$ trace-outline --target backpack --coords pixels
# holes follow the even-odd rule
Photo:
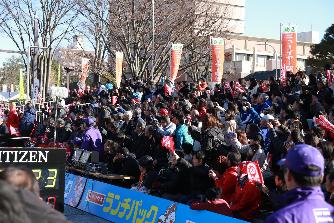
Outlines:
[[[214,128],[209,129],[204,140],[206,140],[206,142],[204,148],[205,151],[212,150],[217,150],[223,145],[224,139],[224,134],[223,129],[222,129],[218,127],[214,127]]]

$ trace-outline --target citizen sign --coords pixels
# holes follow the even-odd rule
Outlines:
[[[48,155],[49,151],[10,151],[4,150],[6,151],[0,151],[0,163],[47,163],[48,161]]]

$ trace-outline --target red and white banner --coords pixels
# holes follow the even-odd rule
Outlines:
[[[79,82],[81,84],[77,85],[82,89],[85,89],[85,82],[88,76],[89,66],[89,59],[87,58],[82,58],[82,63],[81,72],[82,70]]]
[[[173,152],[174,152],[175,148],[175,145],[174,140],[172,136],[164,136],[161,141],[161,143],[162,147],[167,149],[168,151]]]
[[[256,182],[262,184],[264,183],[264,181],[263,176],[261,170],[257,161],[253,162],[249,161],[244,161],[239,164],[239,168],[241,172],[242,175],[248,175],[249,182],[250,181]]]
[[[215,38],[211,37],[210,39],[210,43],[212,51],[212,71],[211,82],[218,83],[220,83],[223,76],[224,66],[224,39],[222,38]]]
[[[116,67],[115,65],[116,69],[115,71],[116,75],[116,82],[117,88],[120,88],[120,86],[122,78],[122,72],[123,66],[122,68],[123,62],[123,52],[116,52]]]
[[[181,60],[182,54],[183,44],[172,44],[171,52],[171,56],[170,73],[170,79],[173,83],[177,77],[177,75],[179,68]]]
[[[289,71],[295,73],[297,72],[297,35],[295,26],[283,26],[282,39],[282,65],[281,69],[283,69],[287,72]]]
[[[334,125],[330,122],[328,120],[325,116],[321,115],[320,114],[319,118],[314,118],[314,123],[319,126],[323,129],[332,133],[334,133]]]
[[[282,86],[286,86],[286,71],[283,67],[280,72],[280,82]]]

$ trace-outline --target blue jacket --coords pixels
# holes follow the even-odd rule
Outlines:
[[[182,144],[187,143],[193,144],[193,140],[191,136],[190,136],[188,132],[188,128],[187,125],[183,124],[179,124],[181,125],[176,126],[175,136],[176,140],[175,145],[175,150],[182,150]]]
[[[30,131],[34,128],[33,127],[35,120],[36,116],[36,112],[34,108],[30,108],[29,110],[24,111],[23,117],[22,118],[20,122],[20,130],[23,131]]]
[[[270,108],[270,106],[267,101],[262,104],[258,104],[254,106],[255,111],[259,114],[263,112],[265,110],[269,108]]]
[[[329,204],[325,201],[323,193],[319,187],[310,187],[306,188],[297,188],[289,191],[282,195],[280,201],[284,204],[284,208],[281,209],[271,215],[266,219],[265,223],[318,223],[322,223],[333,222],[333,215],[334,207]]]
[[[260,116],[259,115],[252,106],[251,108],[248,108],[246,112],[241,112],[241,116],[240,117],[243,124],[248,124],[252,123],[259,124],[260,120]]]

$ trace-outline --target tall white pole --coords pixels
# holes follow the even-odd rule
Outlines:
[[[155,48],[155,0],[152,0],[152,56],[151,60],[152,64],[151,75],[151,80],[153,80],[155,68],[155,52],[154,54]]]
[[[275,50],[276,60],[276,73],[275,71],[276,75],[276,82],[278,79],[278,56],[276,50],[274,49]]]

